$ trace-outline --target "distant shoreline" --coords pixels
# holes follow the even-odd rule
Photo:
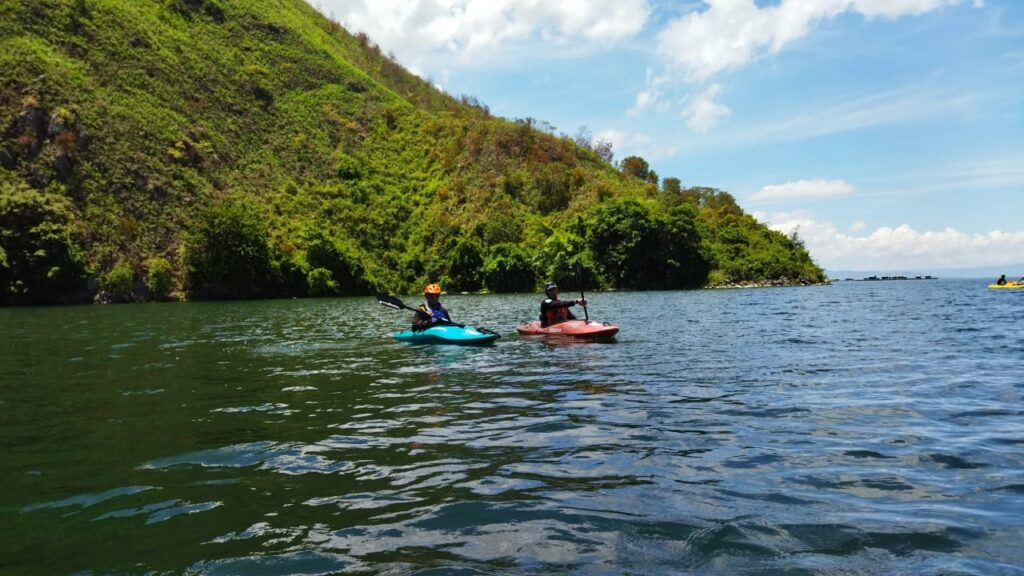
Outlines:
[[[835,281],[843,281],[847,282],[852,281],[885,281],[908,280],[938,280],[938,277],[929,275],[919,275],[911,277],[909,276],[898,275],[896,276],[871,276],[858,279],[854,278],[845,278],[841,280],[836,279]]]
[[[763,280],[754,282],[730,282],[706,286],[707,289],[732,289],[755,288],[799,287],[822,286],[832,285],[832,279],[827,279],[823,282],[816,282],[805,278],[795,279],[782,278],[778,279]]]

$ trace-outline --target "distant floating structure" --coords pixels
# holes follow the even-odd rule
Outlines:
[[[938,278],[930,275],[909,277],[900,275],[900,276],[871,276],[860,279],[862,281],[883,281],[906,280],[937,280]]]

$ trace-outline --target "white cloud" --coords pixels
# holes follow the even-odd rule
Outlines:
[[[651,139],[648,135],[640,133],[635,133],[611,129],[608,129],[597,132],[596,139],[611,142],[616,149],[627,146],[645,146],[651,143]]]
[[[797,199],[836,197],[852,194],[855,190],[854,186],[841,180],[827,180],[821,179],[807,180],[791,181],[783,184],[769,185],[751,195],[750,202],[762,202]]]
[[[668,79],[668,76],[655,76],[649,67],[646,73],[645,88],[636,95],[633,106],[627,111],[627,115],[634,116],[653,106],[657,105],[662,96],[660,88]]]
[[[847,12],[858,13],[867,18],[881,17],[894,18],[906,15],[918,15],[946,6],[960,4],[963,0],[783,0],[777,4],[759,8],[753,0],[705,0],[706,10],[687,14],[669,23],[658,35],[658,51],[663,60],[683,71],[686,78],[692,81],[704,81],[725,70],[741,68],[763,53],[775,53],[790,43],[807,35],[812,27],[821,21],[830,19]]]
[[[945,170],[939,170],[937,175],[943,182],[939,185],[933,185],[933,188],[963,190],[1020,187],[1024,187],[1024,154],[1018,154],[960,163],[952,166]]]
[[[919,15],[947,6],[961,3],[962,0],[852,0],[852,9],[868,18],[880,17],[897,18],[906,15]],[[973,6],[977,8],[984,6],[980,0],[973,0]]]
[[[787,234],[797,230],[814,259],[825,268],[832,269],[891,271],[995,266],[1019,263],[1024,250],[1024,231],[1006,232],[997,230],[981,234],[968,234],[949,227],[939,231],[918,231],[908,225],[878,228],[866,235],[844,234],[829,222],[817,222],[809,212],[774,213],[765,219],[771,228]]]
[[[634,116],[651,106],[658,101],[661,95],[657,90],[647,89],[636,94],[634,104],[627,112],[630,116]]]
[[[687,120],[687,126],[692,130],[703,133],[715,127],[730,116],[732,110],[715,100],[721,90],[720,85],[714,84],[699,95],[683,110],[683,115]]]
[[[855,220],[851,225],[849,229],[850,232],[859,232],[867,227],[867,223],[862,220]]]
[[[320,0],[313,3],[325,14],[332,15],[351,32],[365,32],[386,51],[392,51],[406,66],[413,66],[434,52],[453,53],[461,64],[470,64],[497,55],[510,46],[527,44],[565,47],[571,44],[587,43],[598,48],[631,37],[642,29],[650,12],[645,0],[583,0],[555,2],[540,0],[376,0],[370,1]],[[561,51],[548,49],[547,54],[557,56]]]
[[[595,137],[597,141],[604,141],[612,143],[616,158],[621,158],[631,155],[638,155],[649,161],[670,157],[677,153],[677,148],[670,146],[662,146],[655,143],[648,134],[611,129],[598,131]]]
[[[771,142],[797,141],[874,127],[914,123],[957,115],[967,116],[989,102],[986,94],[957,92],[949,88],[915,84],[891,90],[847,95],[849,100],[810,106],[801,112],[756,123],[746,123],[727,130],[720,130],[714,136],[692,143],[704,150],[713,147],[732,147]]]

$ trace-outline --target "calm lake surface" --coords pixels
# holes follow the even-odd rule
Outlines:
[[[981,281],[846,282],[827,287],[708,291],[590,294],[590,317],[622,326],[616,342],[571,344],[518,337],[513,326],[537,315],[540,295],[445,297],[453,319],[493,328],[504,336],[491,348],[413,346],[392,341],[389,332],[406,327],[411,314],[382,308],[372,298],[8,309],[0,315],[0,574],[92,575],[159,574],[263,575],[380,574],[1024,574],[1024,291],[989,291]]]

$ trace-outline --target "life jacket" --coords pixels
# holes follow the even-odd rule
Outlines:
[[[423,313],[429,315],[431,323],[437,323],[446,319],[446,312],[442,305],[436,309],[430,308],[429,304],[420,304],[420,309]]]
[[[559,307],[557,308],[552,308],[542,309],[540,321],[543,326],[547,326],[571,319],[568,307]],[[549,299],[544,301],[547,302],[551,300]]]

